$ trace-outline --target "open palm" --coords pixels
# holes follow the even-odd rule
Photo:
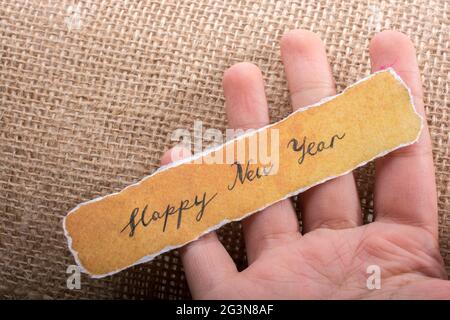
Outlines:
[[[291,299],[362,298],[450,298],[450,282],[445,280],[447,276],[439,250],[437,228],[437,210],[433,163],[429,133],[426,127],[418,142],[413,145],[398,150],[376,161],[375,222],[363,226],[360,204],[353,175],[349,174],[317,186],[299,195],[303,229],[300,234],[297,219],[291,200],[283,200],[244,220],[243,224],[249,267],[239,273],[231,258],[213,232],[182,248],[181,253],[189,285],[194,298],[215,299]],[[285,34],[281,42],[281,52],[293,106],[297,108],[314,103],[322,98],[335,94],[334,83],[323,43],[315,34],[301,29]],[[256,128],[268,124],[269,120],[262,76],[258,68],[250,63],[239,63],[226,71],[223,82],[229,125],[234,128]],[[413,46],[407,37],[398,32],[386,31],[375,36],[369,45],[373,72],[389,66],[394,68],[411,89],[417,111],[424,115],[421,83]],[[372,271],[381,279],[379,290],[367,284]],[[162,163],[170,162],[173,150],[163,156]]]

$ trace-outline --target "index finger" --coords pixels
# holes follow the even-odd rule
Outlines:
[[[375,210],[377,221],[389,221],[423,227],[437,237],[437,207],[435,177],[430,136],[426,122],[421,81],[415,50],[413,45],[407,36],[399,32],[391,31],[385,31],[375,35],[370,44],[370,55],[373,72],[389,67],[393,68],[406,84],[410,88],[416,110],[423,118],[423,129],[417,142],[409,146],[397,150],[376,161]]]

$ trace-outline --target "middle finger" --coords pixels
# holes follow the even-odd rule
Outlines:
[[[281,42],[281,51],[293,107],[297,109],[317,102],[322,98],[336,94],[335,87],[333,79],[323,43],[317,35],[309,31],[303,30],[295,30],[284,35]],[[318,228],[343,229],[363,224],[359,200],[353,174],[349,173],[309,189],[299,195],[303,224],[303,232],[308,232]]]

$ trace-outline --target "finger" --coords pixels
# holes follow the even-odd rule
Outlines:
[[[240,63],[233,66],[225,72],[223,79],[223,84],[229,127],[233,128],[248,129],[261,127],[267,125],[269,121],[268,110],[264,89],[263,79],[259,68],[252,64],[248,63]],[[243,221],[243,226],[244,236],[249,264],[251,264],[261,254],[266,250],[276,246],[282,245],[290,241],[298,239],[301,235],[298,231],[298,221],[294,209],[290,200],[284,200],[267,208],[262,211],[247,218]]]
[[[237,273],[236,267],[232,259],[217,237],[216,232],[211,232],[207,234],[179,249],[187,280],[192,294],[194,298],[200,297],[207,292],[217,284],[223,281],[229,276]],[[177,159],[181,159],[190,155],[190,150],[184,148],[176,147],[164,153],[161,159],[161,164],[167,164]]]
[[[436,189],[431,144],[428,128],[424,119],[424,128],[417,143],[407,147],[399,149],[376,161],[375,210],[377,220],[391,221],[424,227],[437,236],[437,214]],[[408,37],[401,33],[392,31],[385,31],[375,35],[370,44],[370,52],[372,71],[376,71],[388,67],[392,67],[409,87],[412,92],[415,109],[425,118],[421,80],[414,47]]]
[[[285,34],[281,41],[281,51],[293,107],[295,109],[315,103],[321,99],[336,94],[334,82],[328,62],[324,45],[318,36],[307,30],[295,30]],[[299,195],[303,224],[303,233],[319,228],[327,228],[336,229],[353,227],[362,224],[362,218],[359,200],[353,174],[350,173],[316,186]]]

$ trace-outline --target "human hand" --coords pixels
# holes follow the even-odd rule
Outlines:
[[[428,298],[450,298],[450,286],[439,250],[438,237],[436,191],[431,144],[428,129],[426,125],[418,142],[376,160],[376,179],[374,204],[375,222],[362,226],[361,208],[354,179],[351,173],[314,187],[299,195],[303,225],[303,236],[299,231],[298,222],[291,200],[283,200],[243,220],[243,227],[249,267],[239,273],[230,256],[213,232],[183,247],[180,251],[187,278],[193,297],[203,299],[328,299],[389,298],[411,299]],[[335,95],[335,87],[323,44],[316,34],[302,30],[295,30],[284,35],[281,42],[281,51],[293,107],[297,108],[314,103],[327,96]],[[223,83],[229,125],[234,128],[254,128],[268,125],[269,119],[262,75],[258,68],[250,63],[239,63],[225,72]],[[370,54],[373,72],[388,66],[393,67],[411,89],[417,111],[424,116],[420,76],[413,46],[406,36],[398,32],[386,31],[375,35],[370,44]],[[378,265],[381,270],[381,290],[369,290],[366,285],[368,275],[366,271],[369,265]],[[172,152],[163,155],[162,163],[170,162]]]

